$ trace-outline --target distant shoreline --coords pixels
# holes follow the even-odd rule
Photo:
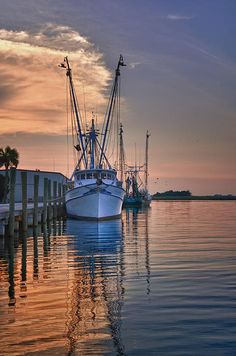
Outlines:
[[[185,201],[198,200],[213,200],[217,201],[228,200],[236,200],[236,196],[225,195],[219,196],[213,196],[209,195],[209,196],[171,196],[165,196],[155,197],[157,196],[152,197],[152,200],[160,200],[164,201],[171,200]]]

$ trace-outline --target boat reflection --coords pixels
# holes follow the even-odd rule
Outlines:
[[[132,259],[135,259],[135,265],[137,270],[141,269],[145,266],[146,284],[146,293],[148,296],[151,292],[151,276],[150,257],[149,234],[149,216],[151,213],[150,207],[143,207],[139,208],[135,207],[127,207],[124,209],[125,213],[124,236],[126,237],[124,243],[126,243],[126,239],[129,239],[129,244],[133,244],[133,253],[130,257],[130,262],[132,265]],[[140,257],[145,257],[144,261],[140,261]]]
[[[112,253],[116,253],[119,249],[122,242],[122,221],[119,219],[103,221],[99,222],[93,221],[88,221],[68,219],[66,223],[66,233],[73,236],[73,240],[72,242],[80,254],[82,253],[89,254],[89,255],[94,252],[103,254]]]
[[[96,350],[96,354],[115,353],[118,355],[124,355],[124,347],[121,337],[121,311],[124,293],[123,282],[123,259],[122,255],[123,245],[122,238],[123,236],[121,220],[115,220],[100,222],[92,222],[72,220],[67,220],[66,233],[73,236],[70,242],[71,245],[69,250],[73,259],[73,275],[68,291],[67,335],[68,343],[68,354],[74,354],[87,355],[91,349]]]

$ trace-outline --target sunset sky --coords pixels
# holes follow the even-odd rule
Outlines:
[[[66,75],[57,65],[68,55],[72,64],[77,92],[82,108],[85,97],[88,117],[92,117],[92,111],[96,112],[99,120],[103,119],[113,72],[121,52],[128,67],[122,69],[122,100],[121,117],[125,130],[126,153],[130,162],[134,160],[134,147],[136,143],[137,158],[142,163],[146,129],[150,131],[150,186],[152,192],[174,189],[189,189],[195,194],[236,193],[236,41],[236,0],[115,0],[36,0],[14,0],[6,1],[0,0],[0,148],[9,145],[17,148],[20,153],[20,168],[51,170],[67,173]],[[71,158],[70,171],[74,167]]]

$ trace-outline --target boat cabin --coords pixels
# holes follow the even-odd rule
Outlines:
[[[100,169],[96,170],[92,169],[94,170],[84,170],[76,171],[74,174],[75,179],[78,181],[88,180],[93,179],[112,180],[113,182],[116,178],[116,171],[114,170],[104,170]]]

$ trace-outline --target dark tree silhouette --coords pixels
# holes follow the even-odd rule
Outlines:
[[[154,194],[154,197],[191,197],[192,194],[191,193],[189,190],[185,191],[176,191],[170,190],[162,193],[156,192],[158,193]]]
[[[4,196],[3,201],[6,202],[7,195],[8,191],[9,175],[8,173],[9,167],[17,167],[19,163],[19,155],[18,151],[14,148],[9,147],[11,146],[6,146],[5,149],[1,148],[0,149],[0,167],[5,167],[6,171],[5,178],[5,183]]]

